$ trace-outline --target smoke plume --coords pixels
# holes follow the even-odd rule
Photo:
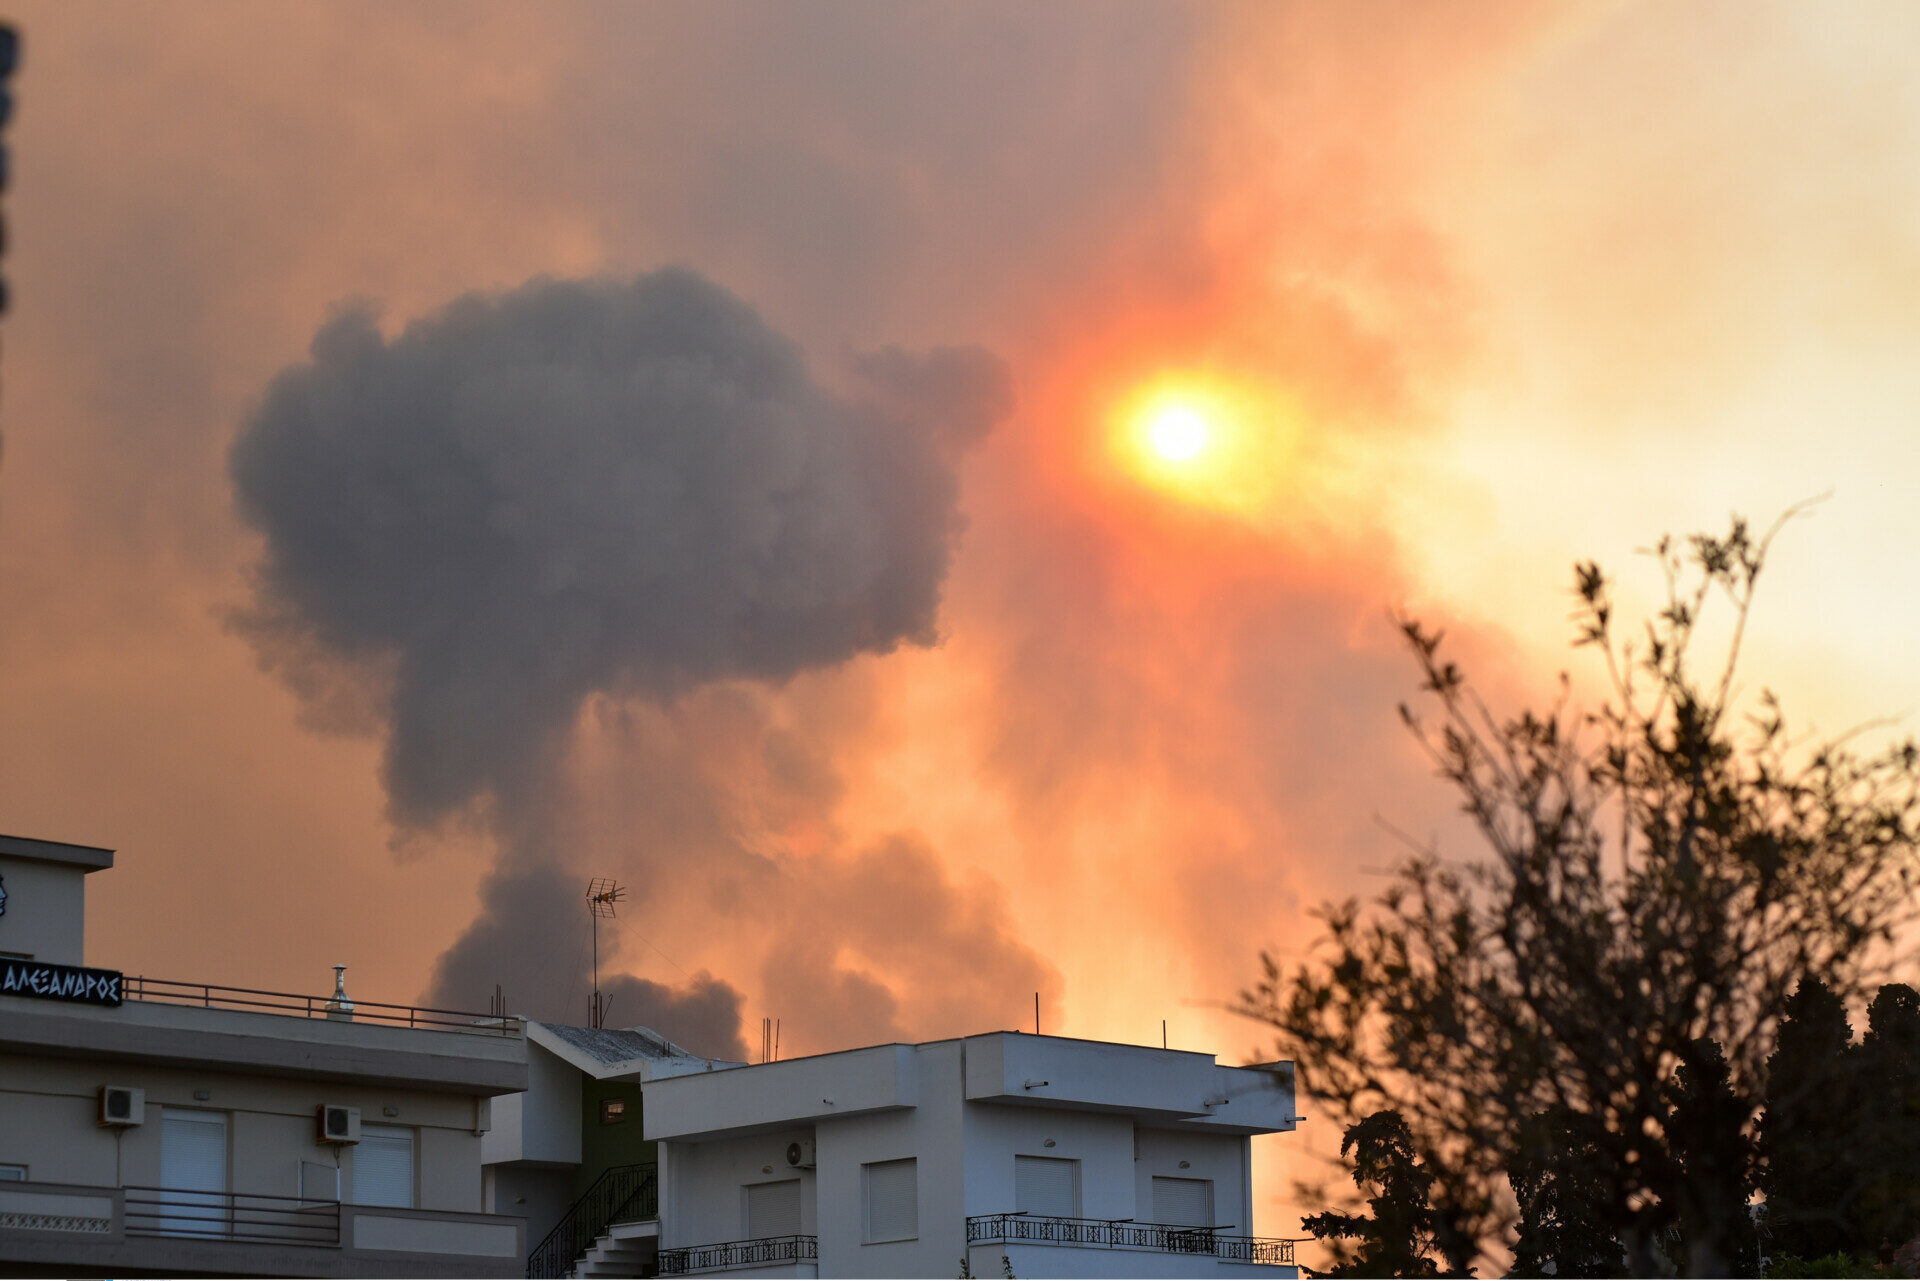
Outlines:
[[[953,458],[1007,406],[1005,374],[981,351],[892,352],[854,364],[870,394],[841,400],[811,381],[796,347],[766,326],[744,303],[689,272],[672,269],[627,282],[536,281],[500,298],[468,296],[385,342],[368,308],[345,311],[314,338],[310,362],[279,375],[234,448],[230,464],[243,514],[267,538],[255,632],[283,665],[316,651],[381,683],[388,739],[384,776],[396,820],[427,825],[485,795],[508,805],[557,758],[581,700],[599,689],[665,697],[718,677],[782,678],[857,654],[930,641],[957,516]]]
[[[467,296],[387,339],[367,306],[344,310],[314,337],[309,361],[277,376],[231,452],[240,510],[265,539],[254,610],[242,622],[263,657],[327,724],[373,724],[385,733],[384,779],[392,818],[406,831],[466,813],[486,820],[502,851],[477,919],[435,968],[431,1000],[476,1005],[501,983],[515,1008],[568,1018],[584,1007],[583,960],[562,944],[584,911],[552,849],[568,818],[567,762],[584,704],[670,706],[723,681],[774,685],[857,657],[932,642],[944,577],[959,524],[956,460],[1011,404],[1006,372],[980,349],[883,350],[849,359],[846,394],[816,384],[796,348],[740,300],[687,270],[665,270],[627,282],[538,280],[502,296]],[[815,863],[745,846],[727,834],[733,783],[709,778],[690,789],[715,822],[593,849],[651,887],[774,877],[773,900],[808,906],[814,920],[863,917],[874,889],[898,893],[904,921],[952,918],[1004,934],[992,897],[950,887],[927,851],[904,839],[889,850]],[[681,992],[631,975],[609,982],[615,1021],[638,1021],[709,1053],[739,1056],[740,992],[702,972]],[[887,1032],[899,1028],[885,975],[869,976],[835,1028]],[[682,759],[626,757],[622,786],[650,796],[672,791]],[[773,968],[805,990],[849,981],[831,948]],[[888,934],[880,948],[903,973],[926,968],[906,955],[933,947],[943,968],[957,960],[937,930],[920,942]],[[767,947],[788,951],[817,926],[781,919]],[[1022,986],[1044,967],[1009,941]]]

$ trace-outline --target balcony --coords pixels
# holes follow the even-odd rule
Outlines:
[[[664,1248],[659,1251],[659,1274],[663,1276],[722,1271],[733,1274],[753,1272],[772,1277],[814,1277],[818,1275],[818,1238],[812,1235],[790,1235],[741,1240],[689,1247]]]
[[[508,1216],[361,1206],[277,1195],[24,1182],[0,1182],[0,1274],[22,1264],[113,1273],[141,1269],[191,1275],[242,1274],[272,1276],[522,1276],[523,1220]]]
[[[1215,1228],[1008,1213],[967,1218],[967,1246],[1008,1246],[1008,1259],[1017,1275],[1211,1276],[1238,1273],[1250,1275],[1284,1275],[1266,1269],[1294,1269],[1293,1240],[1228,1235]],[[1131,1256],[1124,1262],[1094,1251],[1125,1251]],[[1022,1268],[1020,1255],[1026,1255],[1029,1265]],[[1069,1259],[1067,1251],[1082,1257]]]

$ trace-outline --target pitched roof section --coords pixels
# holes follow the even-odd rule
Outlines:
[[[542,1023],[543,1028],[603,1065],[609,1066],[640,1058],[659,1059],[700,1057],[646,1028],[607,1029]]]
[[[645,1080],[738,1066],[728,1061],[708,1060],[646,1028],[599,1029],[569,1025],[528,1022],[527,1039],[592,1077],[601,1080],[618,1079]]]

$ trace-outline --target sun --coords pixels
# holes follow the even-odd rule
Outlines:
[[[1187,507],[1233,516],[1259,524],[1273,517],[1284,482],[1297,458],[1298,416],[1283,392],[1256,378],[1236,377],[1213,371],[1171,371],[1144,379],[1116,396],[1106,420],[1109,456],[1127,478]]]
[[[1168,463],[1183,463],[1195,459],[1207,449],[1212,435],[1211,426],[1206,416],[1193,405],[1182,403],[1170,403],[1154,410],[1147,421],[1147,438],[1153,452]]]

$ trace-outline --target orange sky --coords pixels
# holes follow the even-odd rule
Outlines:
[[[414,1001],[481,914],[545,956],[468,952],[514,996],[544,983],[582,1017],[585,913],[541,916],[535,891],[609,874],[635,891],[603,942],[603,967],[737,1012],[747,1044],[776,1016],[787,1054],[1028,1024],[1038,985],[1049,1032],[1196,1047],[1239,1058],[1265,1042],[1217,1007],[1255,977],[1258,949],[1302,947],[1321,898],[1365,891],[1400,849],[1380,823],[1462,839],[1393,710],[1414,686],[1388,611],[1440,619],[1501,692],[1538,690],[1566,661],[1567,564],[1589,556],[1653,582],[1634,547],[1832,489],[1834,497],[1780,542],[1747,670],[1823,731],[1920,706],[1906,648],[1920,609],[1895,580],[1920,527],[1909,493],[1920,392],[1920,22],[1909,6],[1757,4],[635,6],[223,5],[147,8],[66,3],[16,6],[26,50],[9,137],[0,517],[0,831],[117,847],[119,864],[93,886],[90,960],[155,976],[319,992],[341,960],[360,999]],[[859,353],[977,343],[1004,362],[1016,402],[975,446],[954,454],[959,530],[932,629],[765,678],[727,674],[660,689],[629,675],[588,687],[512,805],[481,793],[429,821],[395,821],[383,752],[394,709],[379,670],[325,649],[276,650],[238,621],[255,610],[264,536],[238,513],[227,451],[264,413],[268,386],[349,303],[374,308],[387,341],[465,293],[501,294],[535,277],[620,281],[675,264],[728,291],[801,351],[822,394],[858,397]],[[1191,386],[1216,400],[1234,464],[1196,481],[1149,469],[1115,437],[1144,388]]]

